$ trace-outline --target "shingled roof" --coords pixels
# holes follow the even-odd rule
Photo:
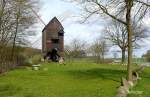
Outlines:
[[[63,27],[62,25],[56,17],[54,17],[44,28],[42,31],[43,32],[45,30],[53,31],[58,32],[65,29]]]

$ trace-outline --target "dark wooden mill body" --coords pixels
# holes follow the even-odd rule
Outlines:
[[[42,52],[44,53],[48,53],[46,52],[53,50],[51,49],[57,48],[60,54],[61,52],[63,55],[64,49],[64,29],[62,25],[56,17],[54,17],[44,28],[42,32]]]

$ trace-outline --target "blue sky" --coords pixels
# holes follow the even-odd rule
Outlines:
[[[82,12],[81,8],[75,4],[67,2],[65,2],[62,0],[41,0],[42,4],[42,8],[40,10],[38,14],[42,17],[40,18],[47,24],[55,15],[58,18],[64,27],[65,31],[65,44],[68,44],[70,40],[74,39],[75,38],[84,39],[84,41],[91,42],[97,37],[100,36],[102,31],[106,25],[107,25],[106,20],[102,19],[98,19],[99,21],[97,23],[93,22],[82,24],[76,21],[80,20],[79,19],[79,17]],[[141,49],[137,50],[136,49],[136,53],[139,57],[140,56],[148,50],[150,49],[150,42],[149,42],[150,40],[146,40],[144,45]],[[39,39],[38,45],[35,45],[39,48],[41,48],[41,32],[44,27],[44,26],[39,20],[39,23],[37,29],[37,38],[35,39]],[[150,18],[145,21],[146,26],[147,25],[150,25]],[[114,48],[110,49],[113,50],[113,49]]]

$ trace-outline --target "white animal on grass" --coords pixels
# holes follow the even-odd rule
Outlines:
[[[59,64],[64,64],[65,66],[64,59],[65,58],[60,57],[59,60]]]

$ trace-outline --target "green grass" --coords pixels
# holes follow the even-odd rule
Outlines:
[[[115,97],[117,88],[120,84],[120,80],[123,75],[124,77],[126,73],[125,70],[126,66],[112,65],[104,65],[96,64],[88,62],[82,62],[77,62],[69,63],[68,62],[66,66],[55,64],[57,63],[46,64],[42,65],[42,69],[38,71],[34,71],[28,68],[29,69],[18,69],[11,71],[4,75],[0,75],[0,97],[52,97]]]
[[[131,90],[137,92],[137,93],[132,94],[128,95],[128,97],[150,97],[150,68],[147,67],[147,69],[146,67],[144,71],[141,75],[140,73],[141,80],[139,80],[137,86],[136,86]],[[143,92],[142,94],[139,94],[138,91]]]

